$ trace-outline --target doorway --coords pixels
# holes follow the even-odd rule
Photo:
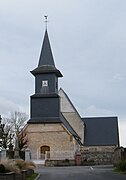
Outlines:
[[[48,146],[41,146],[40,149],[41,159],[50,158],[50,147]],[[46,156],[46,157],[45,158],[45,156]]]

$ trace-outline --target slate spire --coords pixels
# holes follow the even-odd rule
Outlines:
[[[40,74],[49,73],[53,73],[57,75],[57,77],[61,77],[63,76],[59,70],[55,67],[55,65],[52,52],[50,43],[48,35],[47,28],[46,28],[43,42],[41,51],[39,60],[38,67],[31,71],[31,72],[33,75]]]
[[[49,39],[47,29],[46,29],[45,33],[42,47],[40,55],[38,67],[45,65],[50,66],[55,66],[55,65],[52,52]]]

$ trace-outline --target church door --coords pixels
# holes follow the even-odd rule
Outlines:
[[[41,159],[50,158],[50,147],[48,146],[42,146],[40,149]],[[46,157],[45,158],[45,156],[46,156]]]

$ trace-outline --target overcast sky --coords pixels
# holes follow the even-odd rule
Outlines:
[[[44,15],[49,15],[48,31],[56,67],[63,73],[64,77],[60,79],[59,84],[68,95],[82,117],[89,116],[118,116],[119,122],[120,138],[121,145],[126,146],[126,0],[45,0],[0,0],[0,85],[0,115],[5,116],[11,112],[17,110],[29,113],[30,95],[34,94],[34,77],[28,72],[36,67],[37,67],[38,62],[45,29],[44,19]]]

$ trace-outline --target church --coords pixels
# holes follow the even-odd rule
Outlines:
[[[109,163],[112,161],[115,148],[119,147],[118,119],[117,117],[81,117],[74,106],[72,102],[62,88],[58,89],[58,79],[63,77],[62,73],[57,68],[55,64],[48,34],[47,28],[46,28],[38,65],[31,73],[35,79],[35,92],[30,98],[30,118],[27,123],[27,124],[23,130],[27,136],[27,145],[30,150],[32,160],[48,159],[53,160],[64,160],[62,159],[74,160],[77,153],[80,154],[81,160],[83,162],[93,161],[96,164],[100,164]]]

